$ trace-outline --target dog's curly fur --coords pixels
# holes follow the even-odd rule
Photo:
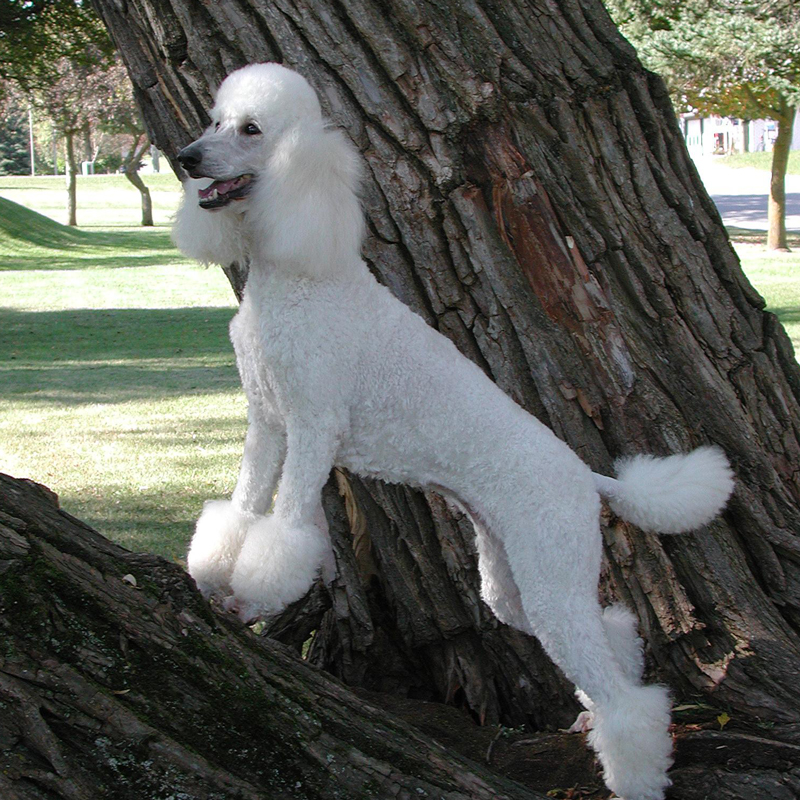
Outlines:
[[[359,256],[364,223],[357,195],[361,160],[345,136],[325,126],[316,94],[301,76],[277,64],[258,64],[234,72],[220,87],[208,131],[178,156],[191,175],[173,233],[181,251],[205,263],[249,262],[249,276],[240,309],[230,327],[249,408],[249,424],[239,479],[231,501],[208,502],[198,524],[188,557],[189,569],[203,593],[224,595],[244,619],[273,614],[304,595],[319,572],[334,574],[330,545],[320,503],[321,488],[334,464],[369,477],[438,490],[462,506],[475,523],[483,596],[500,620],[537,637],[578,690],[591,716],[590,742],[600,757],[608,787],[629,800],[659,800],[669,782],[665,772],[670,764],[669,701],[664,687],[641,685],[642,657],[634,615],[618,607],[603,612],[596,599],[601,557],[600,494],[607,496],[617,512],[646,528],[675,533],[705,524],[723,508],[733,484],[725,456],[713,447],[666,459],[635,458],[622,464],[619,480],[596,475],[552,432],[512,401],[453,345],[376,282]]]

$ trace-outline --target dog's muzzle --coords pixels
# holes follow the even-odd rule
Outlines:
[[[208,210],[215,210],[226,206],[230,203],[244,199],[251,189],[254,176],[250,174],[244,174],[231,178],[215,179],[211,185],[203,189],[198,190],[198,203],[201,208]],[[178,161],[189,175],[193,178],[214,177],[203,172],[203,151],[199,142],[194,142],[181,150],[176,157]]]

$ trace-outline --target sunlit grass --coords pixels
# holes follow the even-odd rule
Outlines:
[[[792,340],[796,355],[800,353],[800,249],[796,249],[789,253],[768,251],[760,245],[737,243],[736,248],[746,275],[766,301],[768,309],[777,315]]]
[[[139,191],[122,175],[77,176],[77,217],[79,225],[84,228],[127,228],[139,226],[141,220],[141,201]],[[32,209],[62,224],[67,223],[65,176],[36,177],[0,176],[0,196]],[[168,226],[178,204],[180,184],[167,165],[165,173],[140,176],[150,190],[155,224],[162,227]]]
[[[234,483],[245,429],[245,405],[226,328],[236,308],[232,292],[221,272],[186,264],[170,245],[167,231],[71,231],[0,199],[0,470],[45,483],[59,494],[64,508],[128,547],[181,558],[204,499],[229,495]]]
[[[770,171],[772,162],[773,152],[749,152],[747,153],[735,154],[728,156],[722,156],[717,159],[718,163],[726,167],[741,168],[752,168]],[[790,151],[787,174],[800,174],[800,151]]]

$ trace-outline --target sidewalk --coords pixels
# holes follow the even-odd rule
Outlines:
[[[767,231],[767,203],[770,175],[768,171],[749,168],[732,168],[723,166],[718,159],[711,157],[696,160],[695,164],[707,190],[717,206],[726,226]],[[786,192],[787,212],[786,221],[787,231],[800,233],[800,175],[786,175]]]

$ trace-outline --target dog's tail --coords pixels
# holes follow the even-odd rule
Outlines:
[[[594,474],[597,491],[607,499],[614,513],[644,530],[662,533],[680,533],[697,528],[711,521],[724,507],[734,487],[733,475],[725,454],[718,447],[701,447],[687,454],[660,458],[640,455],[618,461],[615,465],[617,479]]]

